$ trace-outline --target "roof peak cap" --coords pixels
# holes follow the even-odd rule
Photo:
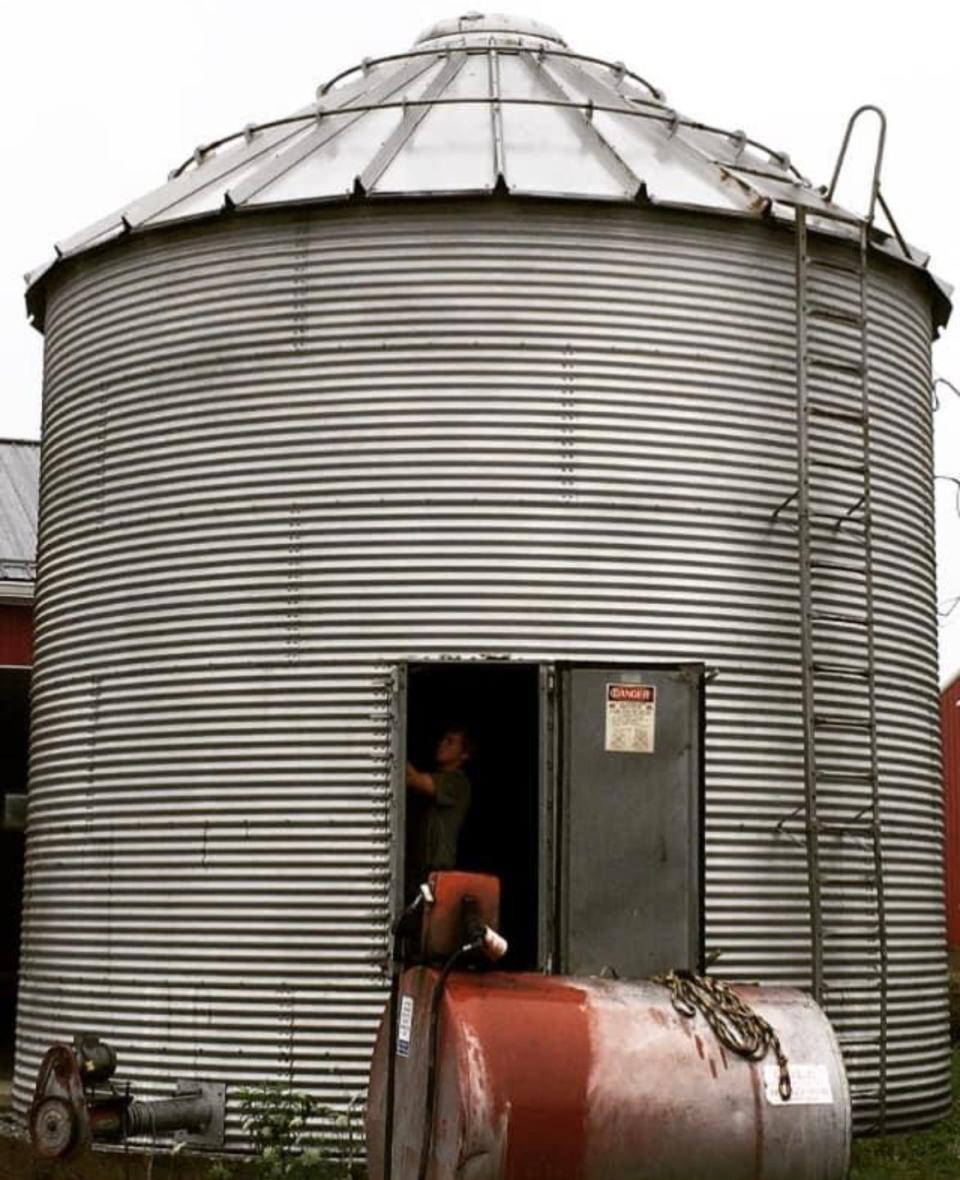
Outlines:
[[[460,16],[441,20],[422,32],[415,43],[418,48],[449,45],[530,45],[535,47],[546,44],[561,49],[566,48],[566,43],[555,29],[533,18],[500,13],[485,13],[477,11],[470,11]]]

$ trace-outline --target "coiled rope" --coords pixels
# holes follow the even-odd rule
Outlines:
[[[793,1092],[788,1062],[776,1033],[768,1021],[750,1008],[730,985],[719,979],[702,976],[683,970],[676,970],[654,977],[654,981],[670,990],[673,1007],[684,1018],[693,1019],[698,1011],[703,1015],[720,1044],[734,1054],[750,1061],[761,1061],[769,1052],[775,1056],[779,1069],[778,1093],[783,1101],[789,1101]]]

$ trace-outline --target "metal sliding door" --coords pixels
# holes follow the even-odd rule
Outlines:
[[[614,974],[619,977],[646,977],[673,967],[699,968],[702,956],[702,667],[691,665],[672,669],[612,667],[569,666],[560,670],[560,864],[559,868],[560,970],[570,974]]]

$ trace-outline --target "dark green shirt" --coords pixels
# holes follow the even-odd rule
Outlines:
[[[432,773],[436,793],[428,798],[422,819],[420,861],[425,872],[437,869],[450,869],[456,866],[458,836],[470,805],[471,793],[471,783],[462,769]]]

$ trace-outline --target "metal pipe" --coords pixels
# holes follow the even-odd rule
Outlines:
[[[866,220],[872,226],[879,191],[886,137],[887,125],[885,112],[874,104],[863,104],[851,116],[847,125],[830,184],[826,195],[828,202],[832,202],[849,145],[853,129],[860,117],[867,112],[877,114],[879,124],[878,140],[872,180],[870,200]]]
[[[182,1130],[197,1132],[205,1129],[213,1117],[214,1112],[210,1100],[200,1092],[156,1101],[132,1101],[124,1114],[124,1136],[129,1138]]]

